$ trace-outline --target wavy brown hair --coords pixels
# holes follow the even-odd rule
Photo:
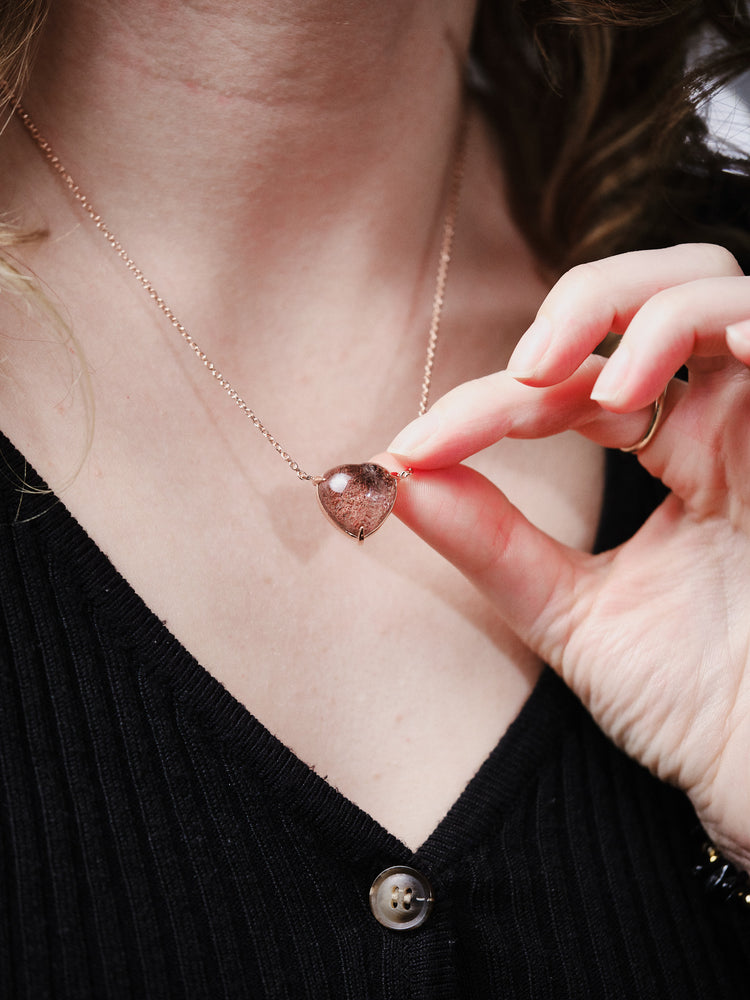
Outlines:
[[[480,4],[472,51],[479,70],[479,97],[497,128],[515,217],[542,262],[556,270],[624,250],[698,239],[722,243],[746,260],[750,255],[750,206],[742,218],[727,218],[726,190],[740,187],[731,197],[732,212],[750,203],[747,162],[710,146],[699,107],[713,92],[750,67],[750,13],[744,0],[629,0],[484,0]],[[734,174],[728,185],[726,170]]]

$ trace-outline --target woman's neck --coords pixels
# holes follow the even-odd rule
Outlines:
[[[25,101],[94,200],[104,204],[113,227],[137,230],[137,218],[159,222],[174,245],[197,232],[230,255],[249,252],[266,262],[300,249],[300,233],[315,233],[315,254],[324,253],[328,236],[339,246],[366,233],[375,252],[393,254],[395,226],[406,256],[423,244],[440,216],[461,100],[462,67],[471,26],[472,4],[466,0],[391,0],[383,5],[324,0],[191,0],[55,0]]]

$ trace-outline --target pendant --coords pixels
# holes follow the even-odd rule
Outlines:
[[[393,508],[397,493],[399,479],[407,477],[411,470],[401,473],[391,473],[377,463],[343,465],[332,468],[321,477],[315,478],[319,503],[324,513],[338,528],[361,542],[380,527]]]

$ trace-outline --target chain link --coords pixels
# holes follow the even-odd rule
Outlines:
[[[320,478],[305,472],[284,448],[201,348],[159,293],[153,284],[128,253],[61,161],[49,142],[41,133],[26,110],[16,101],[15,111],[26,130],[44,156],[51,168],[58,174],[76,201],[85,212],[129,271],[215,380],[290,468],[302,481],[315,481]],[[461,128],[443,230],[418,414],[423,415],[427,408],[452,249],[465,155],[466,124],[464,120]]]

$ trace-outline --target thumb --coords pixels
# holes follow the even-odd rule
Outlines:
[[[489,598],[502,618],[531,649],[557,670],[561,668],[563,651],[576,623],[585,613],[582,583],[589,574],[588,566],[594,557],[565,546],[532,525],[495,485],[477,471],[462,464],[447,468],[416,471],[400,486],[394,513],[432,547],[452,563]],[[391,455],[384,460],[390,469],[399,463]]]

